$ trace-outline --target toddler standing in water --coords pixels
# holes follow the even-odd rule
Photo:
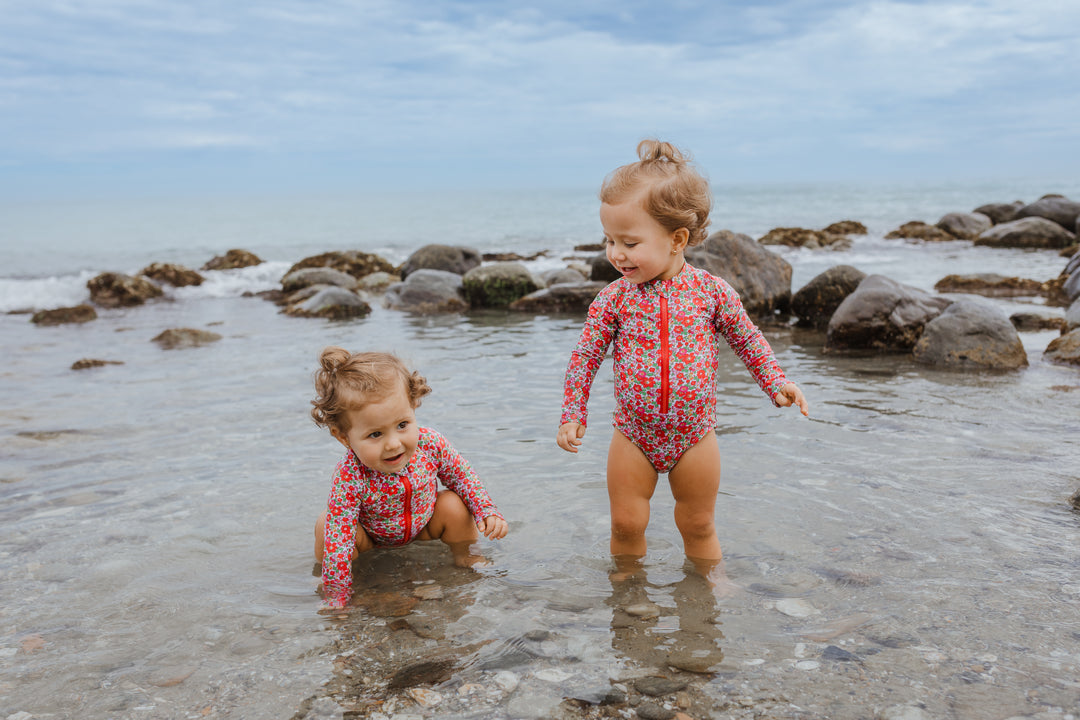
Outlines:
[[[397,357],[384,353],[352,353],[334,346],[322,351],[315,379],[316,395],[311,414],[317,425],[325,426],[347,451],[334,472],[327,512],[316,524],[316,559],[322,563],[322,588],[325,606],[336,610],[345,607],[353,593],[351,563],[358,553],[378,547],[402,546],[414,540],[440,540],[450,547],[456,565],[469,566],[480,560],[468,550],[478,536],[477,527],[491,540],[505,537],[509,528],[471,467],[440,433],[417,425],[414,411],[431,388],[418,372],[410,372]],[[438,490],[439,481],[449,489]]]
[[[648,139],[637,146],[639,161],[617,168],[602,184],[600,215],[608,260],[623,275],[596,295],[566,373],[563,405],[557,444],[565,450],[576,453],[585,433],[590,386],[612,342],[616,391],[615,428],[608,455],[607,482],[611,515],[611,552],[620,562],[645,556],[649,505],[660,473],[667,473],[675,504],[674,516],[687,555],[710,580],[723,558],[713,519],[721,467],[715,424],[718,335],[722,335],[777,407],[795,405],[808,416],[808,405],[800,389],[786,379],[761,331],[750,321],[736,292],[723,280],[686,263],[683,251],[704,241],[712,202],[708,183],[671,144]]]

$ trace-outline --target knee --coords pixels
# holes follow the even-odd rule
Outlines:
[[[611,534],[614,539],[621,540],[633,540],[642,537],[647,529],[648,517],[642,517],[638,514],[630,513],[617,513],[612,515],[611,526]]]
[[[684,539],[706,539],[712,537],[716,532],[714,518],[711,513],[690,513],[682,514],[676,513],[676,525]]]

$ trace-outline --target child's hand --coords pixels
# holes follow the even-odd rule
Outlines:
[[[796,384],[789,382],[775,395],[774,400],[778,406],[785,407],[793,405],[797,405],[804,416],[808,416],[809,413],[807,400]]]
[[[493,540],[505,537],[508,531],[508,524],[506,520],[496,515],[489,515],[483,519],[482,533],[486,537]]]
[[[583,444],[581,439],[584,435],[587,428],[583,425],[576,422],[567,422],[560,426],[557,436],[557,444],[563,449],[569,452],[576,453],[578,452],[577,446]]]

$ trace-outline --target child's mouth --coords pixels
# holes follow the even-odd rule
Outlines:
[[[384,459],[384,462],[389,465],[395,465],[405,458],[405,453],[403,452],[399,454],[389,458]]]

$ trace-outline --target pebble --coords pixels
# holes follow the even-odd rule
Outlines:
[[[905,705],[896,705],[885,709],[882,713],[882,720],[927,720],[929,717],[925,711],[918,707]]]
[[[811,660],[803,660],[795,663],[795,668],[801,670],[815,670],[819,668],[821,664],[817,661]]]
[[[547,668],[539,671],[535,673],[535,677],[546,682],[558,683],[566,680],[573,676],[573,673],[553,668]]]
[[[634,682],[634,686],[637,691],[645,695],[656,697],[673,693],[683,690],[687,687],[687,683],[684,681],[651,676],[639,678]]]
[[[627,614],[635,617],[648,618],[652,618],[659,617],[660,613],[660,608],[656,605],[652,603],[637,603],[625,607],[624,610]]]
[[[414,589],[413,594],[414,596],[423,600],[434,600],[443,598],[444,594],[442,587],[435,585],[425,585]]]
[[[663,707],[654,703],[648,702],[642,704],[636,708],[637,715],[644,720],[670,720],[676,715],[675,711]]]
[[[425,708],[432,708],[439,704],[442,700],[442,696],[437,692],[424,688],[411,688],[406,692],[415,702]]]
[[[786,598],[777,601],[775,605],[778,611],[790,617],[802,618],[817,614],[820,612],[806,601],[798,598]]]
[[[496,685],[506,693],[511,693],[518,687],[519,679],[515,673],[505,670],[497,672],[494,676],[493,680]]]

